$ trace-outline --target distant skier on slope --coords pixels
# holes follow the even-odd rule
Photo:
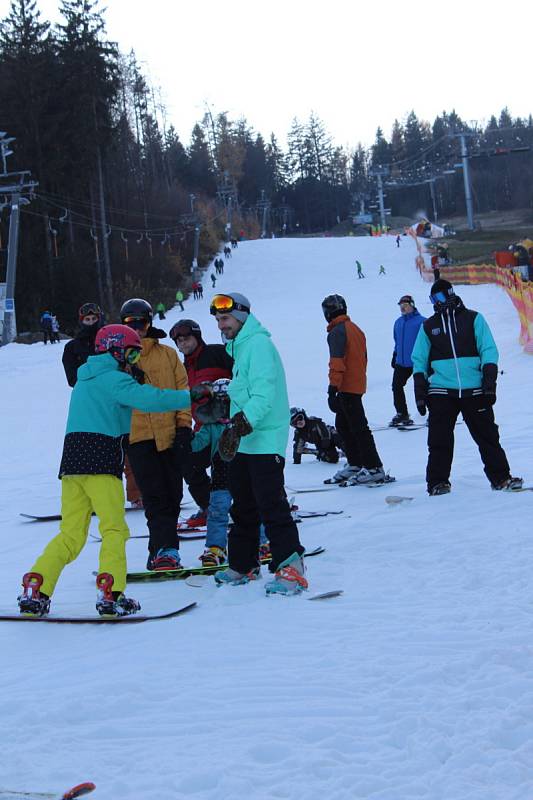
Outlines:
[[[125,325],[107,325],[98,331],[95,341],[96,355],[91,356],[80,369],[71,397],[59,475],[62,482],[61,521],[59,534],[50,541],[31,569],[22,579],[23,592],[18,599],[20,613],[42,617],[49,613],[51,596],[63,568],[77,558],[86,543],[92,511],[98,516],[102,540],[96,584],[98,589],[97,612],[103,616],[123,616],[135,613],[141,608],[138,602],[124,596],[127,570],[125,546],[130,533],[125,520],[122,478],[125,442],[130,430],[132,409],[138,409],[148,413],[173,412],[190,407],[189,391],[162,390],[152,386],[138,384],[128,372],[140,357],[142,344],[137,332]]]
[[[360,279],[365,278],[365,275],[363,273],[362,267],[361,263],[357,260],[356,261],[357,275],[359,280]]]
[[[501,446],[493,409],[496,399],[498,351],[489,327],[482,314],[466,308],[448,281],[440,279],[432,285],[430,298],[436,312],[425,321],[419,331],[412,354],[416,405],[423,416],[429,408],[428,448],[429,452],[426,474],[428,494],[437,496],[451,491],[449,479],[453,457],[454,441],[453,433],[458,414],[461,413],[472,437],[478,446],[487,476],[494,490],[512,490],[520,488],[523,482],[521,478],[512,477],[506,455]]]
[[[344,443],[348,464],[346,468],[337,472],[332,478],[337,482],[347,481],[356,484],[382,480],[386,477],[366,418],[361,397],[366,391],[366,374],[367,362],[366,339],[362,330],[355,325],[347,314],[346,300],[338,294],[327,296],[322,303],[322,309],[327,323],[328,343],[330,355],[329,370],[328,407],[336,414],[335,425]]]
[[[404,389],[405,384],[412,374],[413,370],[411,355],[419,330],[425,319],[418,311],[415,306],[415,301],[411,295],[403,295],[398,302],[401,314],[396,320],[393,327],[394,349],[391,362],[391,366],[394,371],[392,385],[393,400],[396,413],[390,423],[390,427],[413,424],[408,412]]]

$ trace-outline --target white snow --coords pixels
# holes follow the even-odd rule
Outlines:
[[[398,482],[372,491],[361,487],[297,495],[303,509],[344,508],[344,516],[303,521],[299,533],[306,547],[325,545],[326,553],[308,561],[309,594],[343,588],[343,597],[314,603],[300,598],[264,597],[263,581],[243,587],[216,588],[211,580],[198,589],[181,582],[132,585],[129,590],[148,612],[167,611],[196,599],[199,607],[184,617],[128,627],[0,623],[0,787],[59,791],[82,780],[94,780],[101,800],[161,800],[165,798],[287,800],[523,800],[533,796],[533,607],[531,591],[533,492],[514,495],[492,492],[464,424],[457,428],[451,495],[429,499],[425,493],[426,433],[385,431],[374,434],[382,459]],[[399,250],[393,237],[254,241],[240,244],[215,289],[243,291],[280,350],[286,367],[291,402],[327,419],[327,347],[320,300],[332,291],[346,295],[351,315],[367,334],[370,383],[365,404],[369,422],[383,425],[392,417],[391,376],[392,328],[401,294],[413,293],[421,313],[429,313],[428,287],[415,272],[415,243],[403,236]],[[70,391],[61,368],[61,345],[11,345],[0,350],[1,419],[0,613],[15,612],[21,576],[57,529],[56,523],[23,523],[18,512],[43,513],[59,510],[60,485],[57,474]],[[533,361],[518,346],[519,321],[505,293],[494,286],[458,288],[467,305],[482,311],[491,326],[501,354],[496,416],[513,472],[531,482]],[[65,569],[52,602],[54,613],[94,613],[94,577],[98,545],[89,541],[79,559]],[[305,455],[302,466],[292,466],[289,448],[285,482],[292,487],[318,486],[336,469]],[[208,341],[220,341],[210,311],[207,271],[204,301],[188,301],[185,313],[169,312],[164,327],[187,315],[200,321]],[[144,567],[146,542],[132,539],[128,545],[130,568]],[[183,544],[184,562],[194,563],[203,543]],[[386,494],[413,496],[411,503],[387,506]],[[144,532],[143,516],[127,515],[133,533]],[[361,260],[367,279],[357,281],[355,259]],[[407,387],[410,408],[414,412],[411,382]],[[388,274],[377,277],[380,263]]]

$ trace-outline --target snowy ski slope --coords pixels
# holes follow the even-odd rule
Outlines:
[[[476,449],[463,425],[457,428],[451,495],[429,499],[425,493],[426,431],[376,433],[376,441],[384,464],[398,480],[390,487],[371,490],[360,487],[297,496],[301,508],[343,508],[344,516],[304,521],[299,530],[305,546],[325,545],[327,553],[308,561],[310,593],[344,588],[343,597],[314,604],[301,598],[265,597],[262,583],[216,589],[211,580],[198,589],[181,582],[135,585],[129,589],[147,612],[163,612],[196,599],[199,607],[184,617],[123,628],[0,624],[0,787],[56,791],[82,780],[94,780],[97,800],[238,800],[527,800],[533,796],[533,542],[531,534],[533,492],[514,495],[491,492]],[[367,334],[370,384],[365,403],[370,423],[385,424],[392,416],[391,378],[392,326],[401,294],[412,293],[422,314],[429,314],[428,288],[414,271],[415,244],[386,237],[255,241],[239,245],[215,288],[243,292],[280,349],[286,368],[291,402],[330,420],[326,402],[327,350],[320,302],[328,292],[345,294],[351,316]],[[15,611],[20,577],[58,527],[54,523],[34,524],[22,522],[18,512],[43,513],[58,510],[60,489],[57,473],[70,392],[60,363],[61,345],[11,345],[0,350],[0,484],[0,612]],[[458,288],[467,305],[482,311],[491,326],[501,355],[496,415],[513,472],[533,483],[531,460],[533,363],[517,344],[518,322],[504,291],[488,286]],[[52,602],[55,613],[93,613],[97,545],[89,541],[79,560],[65,569]],[[289,455],[286,483],[292,487],[319,486],[335,469],[306,455],[301,466],[293,466]],[[163,327],[186,315],[201,322],[207,341],[219,341],[215,322],[209,314],[210,282],[206,274],[204,301],[187,301],[185,314],[170,311]],[[134,539],[127,545],[131,569],[143,567],[146,542]],[[184,563],[196,561],[202,542],[183,544]],[[384,501],[387,494],[413,496],[413,502],[390,508]],[[143,514],[127,515],[133,533],[143,532]],[[361,260],[367,279],[356,280],[355,259]],[[409,406],[414,413],[412,384],[408,384]],[[388,274],[377,277],[380,263]]]

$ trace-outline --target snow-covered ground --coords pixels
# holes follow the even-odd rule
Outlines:
[[[343,597],[309,604],[307,598],[265,597],[262,583],[216,589],[211,580],[198,589],[181,582],[131,586],[146,612],[166,611],[196,599],[198,608],[184,617],[130,627],[59,626],[0,623],[0,787],[57,791],[81,780],[94,780],[101,800],[161,800],[165,798],[284,800],[527,800],[533,796],[533,541],[531,535],[533,492],[514,495],[491,492],[476,449],[463,424],[457,428],[451,495],[431,498],[425,494],[426,430],[405,434],[390,429],[374,435],[383,461],[398,482],[385,489],[350,488],[297,496],[301,508],[343,508],[344,516],[302,522],[299,533],[306,547],[326,546],[326,553],[308,561],[310,594],[343,588]],[[391,378],[392,326],[401,294],[413,293],[421,313],[429,313],[428,287],[415,272],[415,244],[404,237],[398,250],[392,237],[253,241],[239,245],[215,288],[243,292],[280,349],[286,368],[291,402],[330,420],[326,402],[327,352],[320,300],[332,291],[346,295],[351,316],[367,333],[370,387],[364,401],[370,423],[383,425],[392,417]],[[20,577],[56,530],[56,524],[23,523],[18,512],[43,513],[59,510],[58,468],[69,396],[60,361],[62,345],[11,345],[0,350],[0,482],[0,612],[15,611]],[[501,355],[496,415],[513,472],[531,481],[533,363],[516,342],[520,325],[504,291],[486,285],[458,289],[466,304],[481,311],[491,324]],[[52,601],[55,613],[93,613],[97,544],[89,542],[79,559],[65,570]],[[335,469],[306,455],[302,466],[292,466],[290,452],[285,478],[290,487],[318,486]],[[200,320],[207,341],[220,341],[209,307],[208,276],[204,301],[187,301],[185,315],[173,310],[162,325],[168,329],[181,315]],[[127,545],[130,567],[144,567],[146,542],[134,539]],[[202,547],[198,542],[183,545],[184,562],[194,563]],[[387,494],[413,496],[413,502],[389,508]],[[133,532],[143,532],[143,516],[127,515]],[[355,259],[361,260],[367,279],[356,280]],[[408,384],[409,404],[413,412],[412,385]],[[388,274],[377,277],[380,263]]]

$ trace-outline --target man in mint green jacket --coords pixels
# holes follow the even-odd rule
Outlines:
[[[304,553],[284,490],[284,464],[289,431],[290,414],[285,375],[281,359],[269,333],[251,313],[249,299],[238,293],[214,295],[210,309],[226,342],[226,349],[234,360],[233,375],[229,388],[231,420],[218,441],[221,458],[230,462],[229,486],[233,501],[231,515],[233,522],[228,539],[229,555],[229,569],[214,576],[218,583],[242,584],[257,578],[260,573],[258,554],[260,523],[264,523],[272,554],[271,570],[276,577],[266,585],[267,593],[296,594],[307,588],[302,557]]]

